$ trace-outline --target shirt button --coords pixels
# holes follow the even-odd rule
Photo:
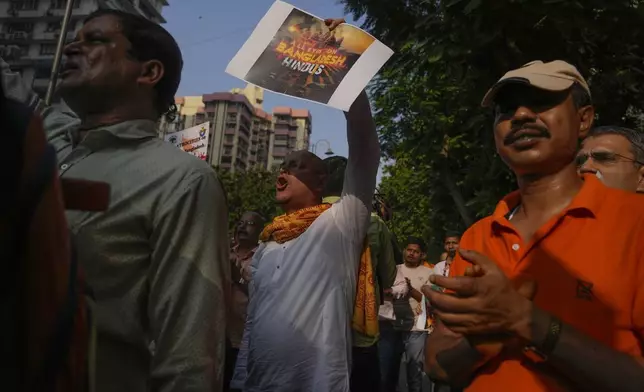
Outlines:
[[[519,244],[514,244],[513,243],[512,248],[514,251],[518,251],[520,248]]]
[[[65,170],[70,166],[67,164],[62,164],[60,167],[61,170]]]

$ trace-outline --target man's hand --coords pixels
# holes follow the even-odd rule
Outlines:
[[[332,31],[340,25],[346,22],[344,18],[338,18],[334,19],[325,19],[324,22],[327,27],[328,27],[329,31]]]
[[[454,293],[454,295],[428,290],[425,294],[432,306],[434,312],[446,326],[453,332],[465,335],[487,335],[505,334],[517,336],[528,336],[532,311],[532,305],[530,300],[536,294],[536,284],[532,281],[526,280],[515,289],[515,285],[505,275],[496,264],[483,255],[474,251],[459,249],[462,258],[472,264],[467,270],[465,276],[457,277],[445,277],[434,274],[431,278],[432,283]]]

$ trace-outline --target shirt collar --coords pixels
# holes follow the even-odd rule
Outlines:
[[[594,174],[584,174],[583,177],[584,182],[580,190],[563,212],[562,215],[574,215],[578,213],[593,217],[596,216],[606,196],[607,188]],[[507,224],[506,216],[515,208],[519,205],[521,199],[520,192],[516,190],[503,198],[497,205],[493,214],[494,221],[503,224]]]
[[[98,138],[106,134],[108,134],[122,140],[138,140],[157,136],[157,123],[151,120],[141,119],[136,120],[130,120],[110,125],[102,126],[88,130],[88,132],[83,143],[91,143],[93,139]],[[74,129],[71,136],[73,140],[77,140],[79,135],[80,129]]]

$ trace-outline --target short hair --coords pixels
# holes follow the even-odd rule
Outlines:
[[[580,109],[583,107],[590,106],[593,104],[592,99],[588,91],[582,86],[578,83],[575,82],[572,86],[570,90],[572,97],[573,102],[576,109]]]
[[[417,245],[418,245],[421,251],[424,252],[425,252],[426,248],[424,241],[418,237],[413,236],[409,236],[407,240],[407,246],[412,244]]]
[[[345,173],[348,160],[344,157],[340,156],[333,156],[323,160],[327,168],[328,174],[326,185],[323,193],[323,197],[334,196],[340,196],[342,192],[343,188]]]
[[[445,239],[454,237],[459,239],[460,241],[461,235],[461,234],[455,231],[449,231],[445,233],[444,239]]]
[[[644,134],[641,132],[633,129],[617,126],[600,126],[591,129],[587,134],[586,138],[604,135],[620,135],[627,139],[631,145],[631,150],[638,164],[644,164]]]
[[[262,225],[264,225],[266,221],[266,219],[264,215],[257,211],[251,210],[247,211],[246,210],[243,214],[242,212],[242,216],[245,214],[250,214],[254,215],[259,218],[261,226]]]
[[[162,63],[164,67],[164,75],[154,87],[156,92],[155,105],[160,117],[165,116],[168,121],[172,121],[176,118],[177,110],[175,103],[175,96],[180,83],[183,64],[183,60],[180,48],[170,33],[158,24],[138,15],[118,10],[108,9],[100,9],[90,14],[84,21],[84,24],[96,18],[104,16],[115,16],[121,23],[123,35],[128,39],[132,46],[128,54],[134,59],[142,62],[152,60],[156,60]]]

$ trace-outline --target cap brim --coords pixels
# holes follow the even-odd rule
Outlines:
[[[529,78],[517,77],[506,78],[499,81],[488,91],[481,102],[481,106],[487,108],[493,105],[496,97],[501,89],[506,86],[512,84],[521,84],[531,86],[542,90],[555,92],[567,90],[574,84],[574,81],[561,78],[558,78],[547,75],[532,74]]]

